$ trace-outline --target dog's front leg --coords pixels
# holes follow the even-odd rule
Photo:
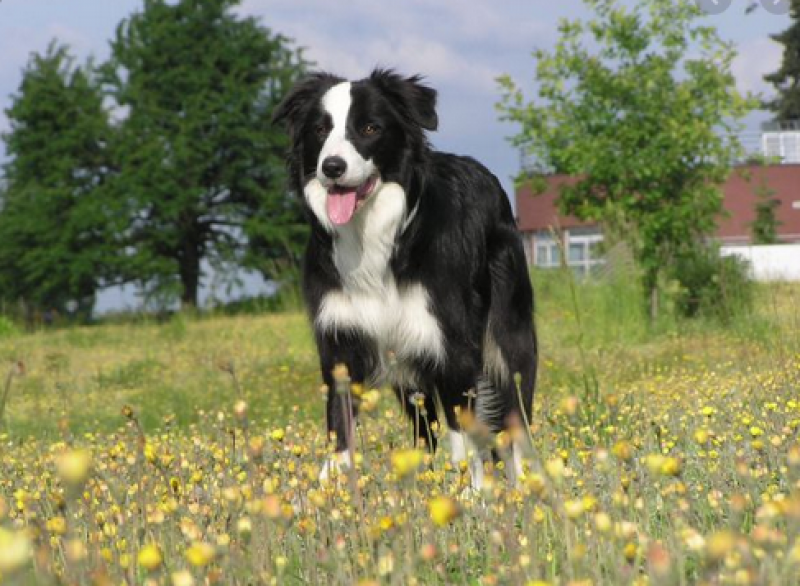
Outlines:
[[[322,374],[327,390],[326,415],[328,438],[335,442],[335,453],[325,462],[319,478],[325,480],[336,472],[352,465],[355,446],[355,437],[360,395],[357,391],[363,388],[367,372],[369,353],[367,348],[356,335],[340,335],[320,340],[319,344]]]
[[[335,453],[326,461],[319,477],[324,480],[343,469],[351,466],[355,447],[355,433],[358,408],[357,402],[352,391],[352,384],[347,374],[348,370],[343,363],[334,368],[334,374],[326,385],[328,387],[326,413],[328,438],[335,442]]]

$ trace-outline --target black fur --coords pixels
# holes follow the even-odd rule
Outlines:
[[[424,131],[437,129],[436,92],[422,84],[420,77],[404,78],[392,71],[376,70],[369,78],[353,83],[346,136],[363,158],[373,160],[384,183],[399,183],[407,200],[407,217],[413,216],[397,237],[388,268],[398,288],[421,283],[428,295],[430,312],[437,320],[444,341],[445,359],[440,362],[419,358],[410,361],[420,388],[394,388],[413,420],[416,411],[406,398],[417,392],[423,393],[429,423],[436,419],[434,393],[440,397],[449,427],[458,429],[454,407],[467,407],[469,391],[476,388],[484,372],[484,347],[489,327],[512,376],[489,379],[488,384],[499,408],[483,422],[494,432],[504,427],[512,414],[530,419],[537,365],[537,351],[533,320],[533,295],[523,249],[510,205],[498,180],[483,166],[473,159],[435,151],[429,145]],[[274,112],[274,120],[285,124],[292,139],[288,163],[293,188],[302,199],[307,184],[316,177],[319,155],[331,122],[320,102],[324,94],[343,79],[327,74],[314,75],[298,85]],[[366,332],[349,328],[333,332],[316,330],[323,379],[330,389],[327,411],[328,431],[336,434],[338,450],[347,448],[347,408],[342,395],[336,393],[332,371],[337,362],[346,364],[353,382],[368,382],[377,375],[381,360],[374,342]],[[343,289],[343,281],[333,260],[334,237],[306,204],[311,231],[303,269],[304,298],[314,324],[325,294]],[[375,137],[358,132],[367,123],[375,123],[380,130]],[[426,442],[430,431],[421,427],[414,432]],[[513,374],[521,375],[520,394],[515,388]]]

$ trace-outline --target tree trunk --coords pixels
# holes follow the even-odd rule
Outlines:
[[[659,294],[657,284],[651,287],[650,294],[650,320],[652,324],[657,320],[659,312]]]
[[[659,309],[658,273],[659,273],[658,269],[652,268],[645,268],[643,279],[644,290],[647,295],[648,313],[651,323],[654,323],[658,317]]]
[[[201,257],[199,244],[193,238],[187,238],[183,246],[182,254],[179,260],[179,273],[182,285],[181,302],[181,309],[184,310],[197,308],[200,282],[200,271]]]

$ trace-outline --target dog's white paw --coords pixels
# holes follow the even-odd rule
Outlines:
[[[454,466],[458,468],[462,462],[466,460],[470,474],[470,484],[472,489],[478,493],[480,492],[484,484],[484,465],[482,455],[475,444],[466,433],[453,430],[449,430],[448,433],[450,443],[451,455],[451,461]]]
[[[348,450],[337,452],[327,459],[320,472],[319,478],[320,482],[328,482],[330,479],[340,475],[352,466],[351,456]]]
[[[509,479],[515,486],[516,488],[520,488],[527,472],[527,468],[526,464],[529,464],[533,449],[530,442],[526,437],[521,439],[514,439],[512,443],[512,466],[507,470]]]

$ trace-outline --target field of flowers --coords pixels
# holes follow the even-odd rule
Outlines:
[[[317,478],[330,449],[324,436],[324,406],[310,334],[302,314],[203,318],[176,317],[165,323],[131,323],[13,335],[0,341],[0,584],[484,584],[798,584],[800,573],[800,289],[775,286],[761,293],[759,314],[738,325],[675,327],[660,333],[638,333],[591,307],[584,311],[542,300],[539,316],[542,346],[542,374],[530,428],[519,427],[493,440],[502,454],[513,434],[531,434],[533,449],[526,457],[527,473],[518,486],[509,485],[498,462],[481,493],[469,489],[468,466],[449,464],[446,444],[433,458],[411,445],[411,434],[390,392],[355,388],[362,411],[355,468],[323,484]]]

